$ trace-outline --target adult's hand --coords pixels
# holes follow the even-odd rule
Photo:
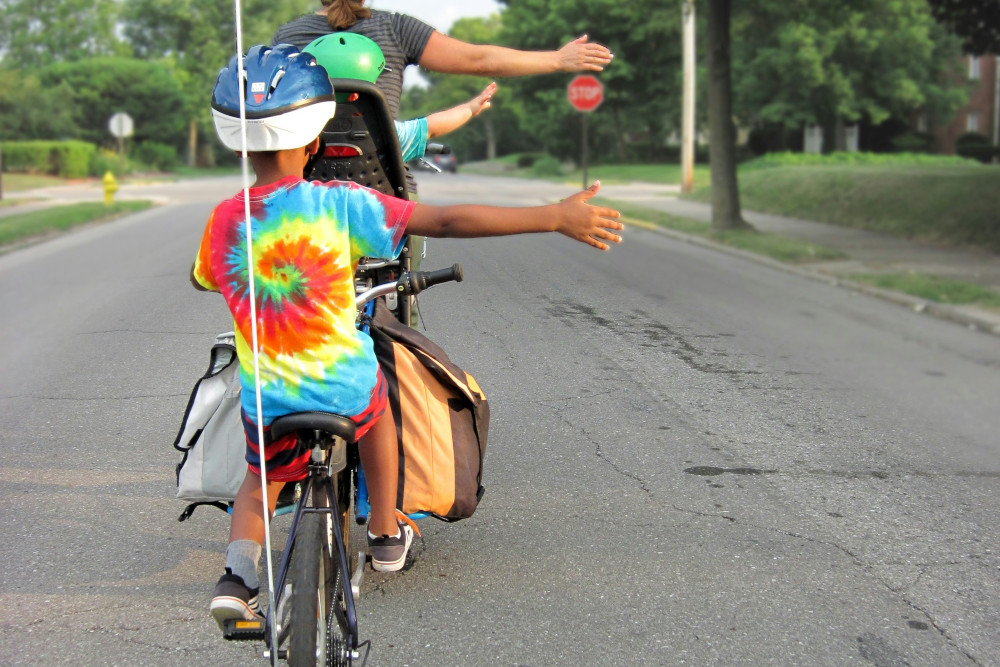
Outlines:
[[[612,60],[614,56],[605,46],[595,43],[588,42],[588,36],[586,34],[568,43],[558,50],[560,70],[565,72],[584,71],[602,71]]]

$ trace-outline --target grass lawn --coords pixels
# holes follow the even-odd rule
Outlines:
[[[153,205],[151,201],[120,201],[108,206],[101,202],[90,202],[54,207],[0,218],[0,246],[35,237],[43,236],[53,232],[89,223],[106,221],[149,208]]]
[[[980,306],[995,310],[1000,310],[1000,293],[981,285],[912,272],[908,273],[872,274],[853,274],[848,276],[853,280],[885,289],[901,292],[939,303]]]
[[[588,165],[587,176],[589,181],[600,180],[604,183],[639,181],[663,184],[681,184],[681,170],[679,164],[621,164],[619,165]],[[579,182],[582,186],[582,169],[575,169],[556,174],[535,173],[531,168],[518,168],[517,161],[519,156],[515,154],[506,156],[487,162],[477,162],[460,165],[459,170],[469,173],[529,178],[542,178],[556,182]],[[707,165],[696,165],[694,171],[694,180],[696,187],[701,186],[707,187],[710,182],[710,172]]]
[[[738,175],[741,203],[744,209],[885,232],[913,239],[1000,250],[1000,166],[971,164],[946,166],[897,165],[856,165],[788,166],[740,170]],[[710,201],[709,187],[696,188],[691,198],[703,201]]]
[[[4,194],[18,192],[38,188],[61,185],[67,182],[63,179],[52,176],[15,173],[3,173],[0,177],[2,180],[2,191]]]
[[[779,236],[750,230],[738,230],[722,232],[712,232],[708,223],[618,201],[596,196],[592,201],[619,210],[626,225],[632,222],[647,223],[689,234],[696,235],[747,251],[766,256],[779,261],[795,264],[843,259],[847,256],[840,251]]]

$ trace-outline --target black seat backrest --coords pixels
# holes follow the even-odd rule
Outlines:
[[[351,79],[332,79],[337,103],[335,115],[327,124],[322,134],[326,146],[305,177],[310,180],[328,181],[333,180],[352,181],[388,195],[408,199],[405,171],[397,134],[385,97],[374,85],[364,81]]]

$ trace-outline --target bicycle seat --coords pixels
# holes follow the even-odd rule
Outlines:
[[[270,436],[272,440],[276,440],[284,436],[302,431],[317,430],[343,438],[346,442],[354,442],[356,438],[356,424],[348,418],[337,414],[315,411],[308,412],[294,413],[276,418],[270,425]]]

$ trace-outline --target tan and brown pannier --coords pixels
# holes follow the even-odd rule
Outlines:
[[[399,476],[397,507],[407,514],[422,512],[447,521],[454,521],[472,516],[483,494],[482,474],[490,410],[485,396],[473,377],[451,362],[443,350],[415,329],[401,324],[380,301],[371,320],[370,333],[388,388],[388,395],[395,420],[399,450]]]

